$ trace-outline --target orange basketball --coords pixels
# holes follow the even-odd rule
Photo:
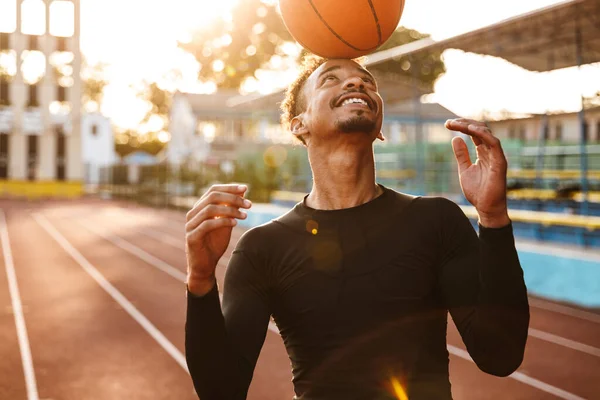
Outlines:
[[[404,8],[404,0],[280,0],[280,7],[284,22],[290,33],[301,45],[314,54],[327,58],[356,58],[370,53],[387,41],[397,27]]]

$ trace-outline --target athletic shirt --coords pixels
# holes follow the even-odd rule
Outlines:
[[[224,282],[222,308],[217,287],[201,298],[188,292],[186,332],[186,358],[196,391],[202,400],[245,400],[271,316],[278,327],[291,361],[295,400],[401,399],[403,391],[410,400],[431,399],[451,399],[446,341],[448,311],[457,327],[470,355],[481,370],[499,376],[506,376],[515,371],[522,361],[529,323],[529,311],[526,290],[510,224],[501,228],[486,228],[479,225],[479,235],[458,205],[443,197],[415,197],[400,193],[380,185],[384,191],[379,197],[356,207],[334,210],[316,210],[306,206],[306,198],[283,216],[245,232],[238,242],[229,262]]]

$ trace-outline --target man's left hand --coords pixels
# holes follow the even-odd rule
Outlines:
[[[460,118],[447,121],[445,125],[447,129],[461,132],[470,136],[476,147],[477,158],[474,164],[471,161],[466,143],[459,137],[452,138],[452,147],[457,161],[460,184],[466,198],[477,210],[479,217],[479,222],[483,227],[496,228],[507,226],[510,222],[507,210],[506,189],[507,161],[501,146],[500,140],[494,136],[485,123],[473,120]]]

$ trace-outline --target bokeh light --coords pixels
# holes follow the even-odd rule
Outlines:
[[[274,145],[269,147],[265,150],[263,158],[266,165],[273,168],[276,168],[280,166],[286,161],[288,152],[284,146],[278,145]]]

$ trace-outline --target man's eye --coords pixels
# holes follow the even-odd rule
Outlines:
[[[337,79],[336,78],[335,76],[331,75],[327,76],[324,79],[324,81],[333,80]]]
[[[364,82],[371,83],[371,84],[375,82],[370,78],[366,77],[364,77],[363,80]]]

